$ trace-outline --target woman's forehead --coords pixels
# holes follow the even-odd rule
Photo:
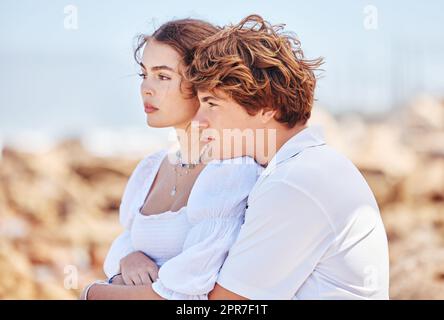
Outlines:
[[[144,48],[142,62],[146,69],[150,69],[161,66],[165,66],[177,72],[178,72],[181,61],[181,57],[173,48],[168,45],[159,42],[154,40],[148,40]]]

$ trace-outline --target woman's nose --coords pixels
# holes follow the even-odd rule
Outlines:
[[[143,96],[152,96],[154,95],[154,91],[151,86],[148,85],[148,83],[146,83],[146,79],[141,85],[141,91]]]

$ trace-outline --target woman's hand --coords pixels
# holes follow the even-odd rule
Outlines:
[[[125,283],[121,274],[117,274],[119,275],[113,276],[111,281],[110,284],[115,285],[125,285]]]
[[[137,251],[128,255],[120,260],[120,268],[122,276],[123,281],[125,285],[148,285],[155,281],[158,277],[158,266],[148,257],[144,253]]]

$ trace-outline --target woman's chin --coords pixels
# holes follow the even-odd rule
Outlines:
[[[146,119],[146,123],[147,123],[149,127],[156,128],[178,127],[181,127],[186,126],[181,123],[188,123],[185,121],[186,122],[180,121],[175,120],[177,119],[162,119],[154,117],[148,115]],[[191,120],[187,121],[191,123]]]
[[[152,118],[151,120],[148,116],[147,120],[147,124],[149,127],[156,128],[162,128],[167,127],[164,124],[159,122],[160,121],[154,121]]]

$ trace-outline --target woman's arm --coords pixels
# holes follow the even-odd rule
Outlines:
[[[244,219],[245,209],[248,195],[256,181],[257,165],[253,164],[240,165],[228,163],[215,166],[208,164],[207,170],[200,174],[198,182],[194,186],[187,205],[187,213],[189,220],[194,222],[189,231],[181,253],[165,262],[159,269],[158,278],[153,284],[153,290],[160,295],[170,300],[187,300],[208,299],[208,295],[213,289],[216,283],[219,271],[224,262],[229,251],[236,239]],[[215,185],[214,181],[219,181]]]
[[[127,256],[134,251],[131,242],[130,234],[129,230],[126,230],[121,234],[113,241],[105,259],[103,267],[104,272],[108,279],[117,274],[120,273],[120,263],[123,258]]]
[[[93,284],[90,288],[88,292],[87,300],[166,300],[153,291],[151,284],[147,285],[128,286],[122,285],[115,285],[97,284]]]
[[[215,287],[214,288],[208,295],[208,299],[211,300],[248,300],[248,298],[244,297],[233,292],[229,290],[228,290],[216,283]]]

